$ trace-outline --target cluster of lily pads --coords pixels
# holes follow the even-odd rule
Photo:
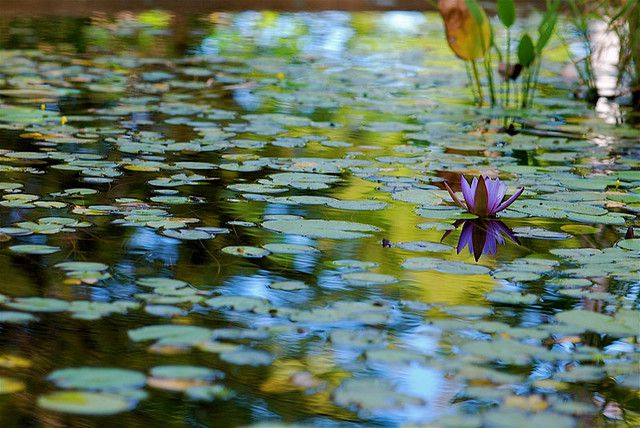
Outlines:
[[[640,213],[640,177],[635,150],[638,129],[610,126],[561,92],[550,116],[546,109],[532,110],[528,119],[551,125],[538,133],[509,135],[466,102],[466,94],[453,91],[465,71],[446,65],[447,52],[421,35],[440,31],[430,21],[408,14],[424,32],[403,35],[405,41],[432,50],[431,62],[416,61],[383,25],[376,34],[391,43],[375,47],[379,57],[370,59],[371,38],[357,38],[336,57],[326,52],[309,62],[305,53],[282,57],[260,37],[261,26],[252,27],[242,46],[263,49],[259,58],[232,49],[169,59],[93,51],[85,62],[62,50],[54,55],[34,50],[0,50],[0,134],[7,142],[0,153],[0,252],[2,266],[12,274],[28,263],[48,273],[59,288],[1,287],[1,327],[120,320],[127,326],[117,337],[133,354],[168,360],[166,364],[108,367],[80,363],[63,367],[52,355],[48,389],[38,394],[37,405],[47,410],[86,415],[106,415],[130,411],[155,398],[154,390],[179,392],[185,400],[229,400],[239,407],[295,392],[302,417],[325,415],[386,423],[420,422],[440,427],[575,426],[578,418],[637,419],[630,404],[627,417],[615,413],[638,386],[637,311],[640,239],[621,239]],[[451,200],[461,175],[499,178],[512,189],[526,188],[508,207],[496,198],[493,212],[518,239],[473,260],[455,249],[456,220],[474,220],[481,212]],[[23,391],[31,381],[18,374],[0,377],[0,393]],[[145,248],[160,251],[166,244],[178,253],[156,265]],[[205,354],[208,364],[173,364],[171,357]],[[318,17],[292,14],[279,18],[290,25],[313,24]],[[247,389],[237,380],[238,366],[255,375]],[[129,25],[136,31],[149,25],[136,21],[116,24],[115,38]],[[107,253],[82,246],[87,241],[109,249]],[[226,30],[242,33],[237,22]]]

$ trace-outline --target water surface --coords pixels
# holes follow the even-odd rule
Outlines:
[[[629,226],[637,226],[640,196],[637,130],[616,107],[596,110],[571,97],[571,86],[559,77],[566,55],[559,43],[551,47],[536,108],[523,114],[472,107],[464,68],[447,49],[438,15],[427,13],[297,13],[249,12],[181,17],[150,11],[78,18],[0,18],[0,257],[2,309],[0,361],[0,419],[3,427],[52,426],[242,426],[264,421],[332,426],[366,425],[483,426],[630,426],[640,424],[638,394],[638,240],[621,240]],[[503,226],[455,222],[468,216],[453,207],[441,182],[481,173],[499,176],[509,184],[510,193],[525,185],[524,196],[499,218]],[[455,251],[463,227],[475,228],[474,253],[467,248]],[[82,367],[135,370],[106,377],[99,371],[55,372]],[[512,136],[501,131],[513,119],[535,128]],[[505,227],[516,239],[494,232]]]

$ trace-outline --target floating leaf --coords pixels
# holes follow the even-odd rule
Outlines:
[[[123,412],[128,411],[135,407],[135,401],[122,396],[110,393],[85,392],[75,391],[65,391],[63,392],[55,392],[43,395],[38,398],[37,402],[39,406],[45,409],[64,413],[68,413],[82,415],[111,415]]]
[[[231,246],[221,249],[224,253],[236,256],[248,258],[261,258],[266,256],[271,253],[267,250],[262,248],[247,246]]]
[[[28,244],[23,245],[18,245],[10,246],[9,249],[14,252],[20,254],[45,255],[54,253],[60,251],[60,247],[46,245]]]
[[[270,284],[269,287],[273,289],[287,291],[295,291],[307,289],[310,287],[301,281],[293,281],[281,281],[275,282]]]
[[[308,220],[281,220],[267,221],[262,224],[265,229],[288,234],[301,235],[316,238],[349,239],[364,237],[369,236],[368,232],[378,232],[379,229],[370,225],[346,221],[326,220]]]
[[[261,247],[272,253],[277,254],[305,254],[318,253],[319,250],[311,246],[299,244],[286,244],[275,243],[271,244],[266,244]]]
[[[25,389],[25,384],[19,380],[7,377],[2,376],[0,379],[0,394],[9,394],[22,391]]]
[[[261,366],[270,365],[274,358],[270,353],[263,351],[255,350],[247,348],[241,348],[234,350],[220,353],[220,359],[229,363],[240,365]]]
[[[395,390],[394,386],[387,381],[380,379],[346,379],[334,392],[333,398],[337,405],[348,407],[354,407],[368,411],[387,411],[395,409],[400,409],[412,405],[419,405],[423,403],[421,399],[400,393]]]
[[[52,298],[30,297],[26,297],[24,298],[16,298],[12,301],[4,303],[8,306],[15,309],[32,312],[61,312],[67,310],[70,304],[66,301]]]
[[[414,258],[408,258],[402,263],[402,267],[409,270],[414,270],[418,271],[429,270],[445,273],[464,275],[477,275],[489,273],[489,269],[480,265],[474,265],[461,262],[449,261],[444,261],[440,259],[427,257],[418,257]]]
[[[115,368],[89,367],[79,367],[56,370],[49,375],[47,379],[63,389],[73,389],[113,391],[138,388],[144,386],[146,377],[142,373],[130,370]]]
[[[38,320],[38,318],[33,315],[28,313],[8,311],[0,311],[0,323],[25,323]]]
[[[368,285],[375,285],[390,284],[395,283],[398,281],[396,277],[390,275],[368,272],[355,272],[349,273],[342,274],[342,279],[346,282],[351,285],[357,285],[361,286]]]
[[[211,380],[224,378],[224,373],[218,370],[211,369],[204,367],[184,365],[167,365],[165,366],[157,366],[152,368],[150,372],[151,376],[158,378],[181,379]]]
[[[170,229],[162,231],[162,234],[169,237],[182,240],[204,240],[211,239],[212,235],[206,232],[201,230],[179,229]]]
[[[211,337],[212,331],[203,327],[184,325],[179,325],[168,324],[164,325],[157,325],[141,327],[133,330],[129,330],[128,335],[130,339],[136,342],[152,340],[158,340],[162,343],[175,343],[192,344],[201,341],[206,341]]]

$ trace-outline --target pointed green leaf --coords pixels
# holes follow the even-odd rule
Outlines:
[[[515,10],[515,6],[513,0],[497,0],[497,9],[498,17],[505,27],[510,28],[514,24],[516,17]]]
[[[522,37],[519,43],[518,48],[518,59],[520,64],[525,68],[529,67],[532,63],[535,58],[535,51],[533,43],[531,37],[525,33]]]

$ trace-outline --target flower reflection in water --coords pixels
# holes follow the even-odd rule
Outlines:
[[[474,257],[477,262],[483,254],[496,254],[498,245],[505,245],[505,237],[519,245],[521,243],[511,230],[502,222],[498,220],[486,219],[476,219],[472,220],[458,220],[453,224],[456,230],[462,224],[462,230],[458,241],[457,250],[458,255],[466,246]],[[441,242],[454,231],[449,229],[443,236]]]

